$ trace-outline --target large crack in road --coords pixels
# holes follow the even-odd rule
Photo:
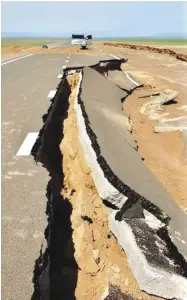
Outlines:
[[[109,221],[110,229],[116,236],[121,246],[129,256],[131,246],[140,259],[146,259],[147,268],[159,276],[163,273],[167,280],[169,272],[182,286],[178,292],[173,289],[170,293],[167,287],[160,286],[160,292],[152,285],[146,287],[140,279],[136,269],[138,264],[134,261],[130,265],[142,290],[161,297],[171,298],[171,293],[178,295],[185,295],[184,288],[186,284],[185,280],[187,267],[186,261],[171,239],[168,233],[168,226],[171,218],[159,205],[142,195],[127,184],[112,170],[111,165],[103,155],[97,134],[93,129],[93,116],[90,121],[88,105],[84,100],[89,90],[84,89],[83,78],[87,76],[91,85],[93,81],[92,72],[100,73],[100,79],[102,85],[101,77],[112,85],[112,90],[116,83],[112,76],[108,79],[103,78],[109,76],[110,72],[120,71],[121,60],[112,60],[100,62],[88,68],[79,67],[66,69],[59,85],[55,96],[48,111],[43,117],[44,124],[39,134],[39,138],[32,150],[32,154],[36,162],[42,163],[43,167],[47,169],[51,178],[46,188],[48,225],[45,231],[47,246],[40,254],[36,262],[33,282],[35,288],[32,300],[47,299],[59,300],[64,299],[70,300],[76,298],[75,291],[77,286],[79,270],[84,273],[84,264],[80,267],[81,259],[76,259],[75,254],[78,245],[74,243],[73,236],[78,228],[72,222],[73,208],[72,195],[77,196],[77,185],[69,187],[66,180],[67,170],[64,174],[64,156],[67,150],[61,151],[60,147],[69,128],[64,126],[69,117],[70,103],[75,102],[75,109],[80,140],[86,161],[90,169],[97,191],[103,202],[111,204]],[[98,261],[94,267],[103,277],[103,281],[108,289],[105,299],[128,299],[120,290],[114,293],[117,289],[108,285],[106,280],[107,276]],[[123,85],[117,92],[120,97],[114,101],[120,101],[114,105],[111,101],[112,107],[119,106],[118,110],[122,110],[122,101],[129,95]],[[76,94],[71,101],[72,86],[69,82],[72,70],[80,75],[75,80]],[[146,220],[146,214],[153,216],[159,224],[155,231]],[[125,142],[136,152],[136,146],[127,133]],[[101,295],[101,287],[91,283],[97,291]],[[67,258],[66,248],[71,249]],[[154,279],[146,274],[148,281]],[[129,241],[135,239],[136,245]],[[110,298],[111,293],[117,294]],[[91,161],[95,154],[95,161]],[[128,236],[123,239],[122,234]],[[86,216],[88,221],[91,216]],[[98,103],[102,101],[95,99]],[[75,172],[72,168],[71,173]],[[89,299],[83,297],[80,299]]]
[[[40,131],[38,138],[32,150],[32,154],[36,163],[41,163],[47,170],[51,178],[48,183],[46,189],[46,212],[48,224],[45,230],[45,237],[47,245],[41,247],[40,254],[35,263],[33,282],[34,286],[33,300],[44,299],[52,299],[57,300],[63,297],[69,300],[76,299],[74,295],[75,291],[78,273],[78,266],[74,258],[74,250],[72,238],[72,230],[70,217],[72,213],[72,207],[68,199],[63,197],[62,192],[64,185],[64,176],[62,167],[63,155],[60,150],[59,146],[63,138],[63,128],[64,120],[68,117],[69,99],[71,92],[71,87],[66,79],[69,73],[73,70],[67,69],[57,89],[57,93],[53,99],[47,113],[43,115],[43,126]],[[121,62],[117,61],[110,61],[103,64],[102,62],[92,67],[103,73],[119,67]],[[71,250],[72,252],[70,260],[65,257],[65,250],[69,244],[72,244]],[[67,271],[70,266],[71,272]],[[64,276],[61,275],[65,269]]]
[[[69,299],[73,299],[74,290],[76,285],[77,265],[74,259],[68,261],[64,254],[65,249],[71,240],[72,232],[70,217],[72,212],[72,207],[68,200],[62,196],[61,192],[64,184],[64,176],[62,168],[62,163],[63,157],[58,146],[63,138],[63,123],[67,116],[67,112],[69,104],[68,100],[70,93],[70,89],[66,77],[64,76],[57,90],[55,98],[51,100],[51,105],[47,114],[43,116],[44,125],[39,134],[39,137],[35,145],[32,150],[32,154],[36,162],[40,162],[48,171],[51,178],[47,186],[47,206],[46,213],[48,217],[48,226],[46,229],[45,234],[47,242],[47,248],[46,250],[48,258],[39,263],[36,263],[37,274],[35,276],[35,289],[33,299],[62,299],[62,296],[66,296]],[[74,280],[62,275],[62,270],[67,266],[71,266],[74,271]],[[44,271],[46,272],[45,277],[44,276]]]

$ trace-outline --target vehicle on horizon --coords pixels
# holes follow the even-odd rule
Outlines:
[[[75,46],[80,46],[81,49],[88,49],[86,48],[92,44],[92,35],[89,35],[85,37],[85,35],[83,34],[72,34],[71,42],[71,46],[77,45]]]

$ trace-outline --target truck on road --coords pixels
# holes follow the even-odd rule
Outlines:
[[[80,46],[81,49],[88,49],[86,48],[92,44],[92,35],[89,35],[85,37],[85,35],[83,34],[72,34],[71,45],[74,46],[74,45],[78,46],[76,45]]]

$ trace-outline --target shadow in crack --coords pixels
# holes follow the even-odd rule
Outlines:
[[[162,104],[163,105],[165,106],[174,104],[178,104],[178,103],[175,99],[171,99],[173,100],[170,100]]]
[[[109,287],[108,295],[103,299],[106,300],[137,300],[129,295],[126,295],[123,293],[122,292],[117,286],[110,284]]]
[[[51,178],[49,181],[46,189],[47,205],[46,213],[48,217],[48,225],[45,231],[45,237],[47,242],[47,246],[45,252],[40,251],[40,255],[35,264],[33,280],[34,290],[32,300],[46,300],[50,299],[55,300],[60,300],[62,299],[71,300],[75,299],[75,289],[77,284],[78,266],[74,257],[74,246],[72,238],[73,229],[72,228],[70,219],[72,211],[72,207],[68,199],[64,198],[61,193],[63,188],[64,181],[63,166],[62,167],[63,158],[59,146],[63,138],[63,122],[68,116],[69,98],[71,91],[68,83],[64,74],[61,82],[58,87],[56,94],[47,113],[43,117],[44,125],[40,131],[39,136],[32,150],[32,154],[36,162],[40,162],[47,170]]]

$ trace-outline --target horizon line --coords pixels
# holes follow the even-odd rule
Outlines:
[[[151,39],[151,38],[158,39],[164,39],[169,38],[167,39],[180,38],[187,38],[187,34],[182,36],[178,35],[176,35],[170,36],[172,35],[168,35],[162,36],[164,35],[158,36],[160,35],[156,36],[116,36],[112,35],[108,36],[109,35],[103,36],[96,36],[94,37],[92,34],[93,38],[113,38],[134,39],[140,39],[144,38]],[[2,35],[1,33],[1,39],[6,38],[54,38],[62,38],[71,39],[71,36],[60,36],[44,35],[34,35],[36,34],[30,35]]]

